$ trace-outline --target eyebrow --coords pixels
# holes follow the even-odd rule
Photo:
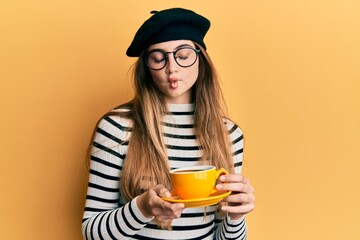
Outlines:
[[[180,45],[176,47],[175,47],[173,51],[175,51],[179,49],[180,48],[184,47],[188,47],[195,48],[189,44],[182,44]],[[153,48],[155,49],[150,49],[147,51],[153,51],[158,50],[167,52],[164,50],[166,49],[157,48]]]

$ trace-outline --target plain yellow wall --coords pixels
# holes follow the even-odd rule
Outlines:
[[[360,239],[359,221],[360,215],[360,2],[355,0],[292,0],[210,1],[160,0],[124,1],[16,0],[2,0],[0,4],[0,179],[0,239],[81,240],[80,226],[87,182],[87,172],[84,162],[85,151],[96,122],[101,115],[111,108],[132,98],[129,68],[135,60],[125,57],[125,51],[139,25],[150,16],[149,11],[179,6],[193,9],[211,19],[212,26],[206,38],[208,50],[219,70],[231,117],[242,127],[245,133],[245,153],[244,174],[250,178],[256,190],[256,209],[248,216],[249,240],[346,239]]]

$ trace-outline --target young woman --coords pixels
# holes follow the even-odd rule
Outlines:
[[[222,95],[215,69],[207,53],[203,39],[210,26],[209,20],[192,11],[179,8],[174,8],[156,12],[140,27],[127,51],[127,55],[138,59],[134,67],[134,80],[135,96],[131,101],[116,108],[100,120],[95,131],[90,152],[90,175],[82,228],[84,239],[245,239],[247,234],[244,216],[254,209],[254,199],[253,188],[248,180],[241,175],[243,152],[243,135],[239,127],[225,115]],[[196,165],[213,165],[218,168],[223,167],[228,170],[230,174],[222,176],[216,186],[218,190],[231,190],[232,194],[224,198],[220,204],[205,207],[185,208],[184,204],[164,201],[161,197],[170,197],[171,185],[168,170]]]

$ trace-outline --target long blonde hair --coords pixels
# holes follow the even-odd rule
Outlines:
[[[119,115],[122,117],[130,118],[133,122],[131,135],[125,160],[122,169],[120,181],[120,190],[122,195],[126,200],[130,200],[157,184],[162,184],[169,189],[171,188],[169,172],[170,167],[164,141],[161,121],[167,112],[164,96],[152,79],[149,70],[146,66],[141,55],[134,66],[133,71],[135,97],[129,102],[118,107],[121,108],[130,108],[130,112],[111,112],[105,115]],[[217,168],[224,167],[230,172],[234,171],[231,148],[231,144],[228,131],[225,124],[226,114],[226,108],[217,73],[211,60],[207,53],[199,44],[195,45],[202,51],[199,55],[199,74],[196,82],[193,87],[192,92],[193,101],[195,105],[194,117],[195,124],[194,128],[198,143],[202,150],[203,154],[198,164],[204,164],[205,161],[210,161],[210,165],[215,165]]]

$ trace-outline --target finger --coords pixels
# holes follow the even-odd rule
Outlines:
[[[180,217],[182,213],[185,208],[185,205],[182,203],[175,203],[177,204],[173,204],[173,208],[174,214],[176,218],[180,218]]]
[[[227,196],[223,201],[236,204],[238,205],[241,204],[254,203],[255,201],[255,196],[253,194],[249,194],[239,193],[240,194],[235,194]]]
[[[222,182],[241,182],[243,180],[243,176],[239,174],[225,174],[227,175],[223,175],[219,177],[219,180]]]
[[[182,203],[170,203],[166,201],[163,201],[163,208],[166,209],[171,210],[173,212],[180,211],[178,210],[182,211],[185,207],[186,206]]]
[[[228,175],[223,175],[219,177],[219,180],[222,182],[240,182],[246,184],[250,184],[250,180],[244,177],[243,175],[239,174],[226,174]]]
[[[216,185],[216,188],[219,190],[224,190],[237,192],[252,193],[254,190],[252,186],[251,185],[237,182],[233,183],[221,183]]]
[[[250,180],[247,178],[243,177],[243,181],[241,181],[245,184],[249,184],[250,186]]]
[[[157,194],[158,196],[163,197],[171,197],[171,194],[169,190],[164,186],[160,184],[156,185],[153,189]]]
[[[156,216],[159,218],[164,219],[172,219],[179,218],[185,208],[184,204],[182,203],[171,203],[164,201],[163,201],[161,205],[160,204],[158,209],[154,209],[155,215]]]
[[[222,211],[230,213],[242,214],[246,214],[250,212],[254,209],[254,203],[251,203],[242,205],[234,206],[223,206],[221,209]]]

